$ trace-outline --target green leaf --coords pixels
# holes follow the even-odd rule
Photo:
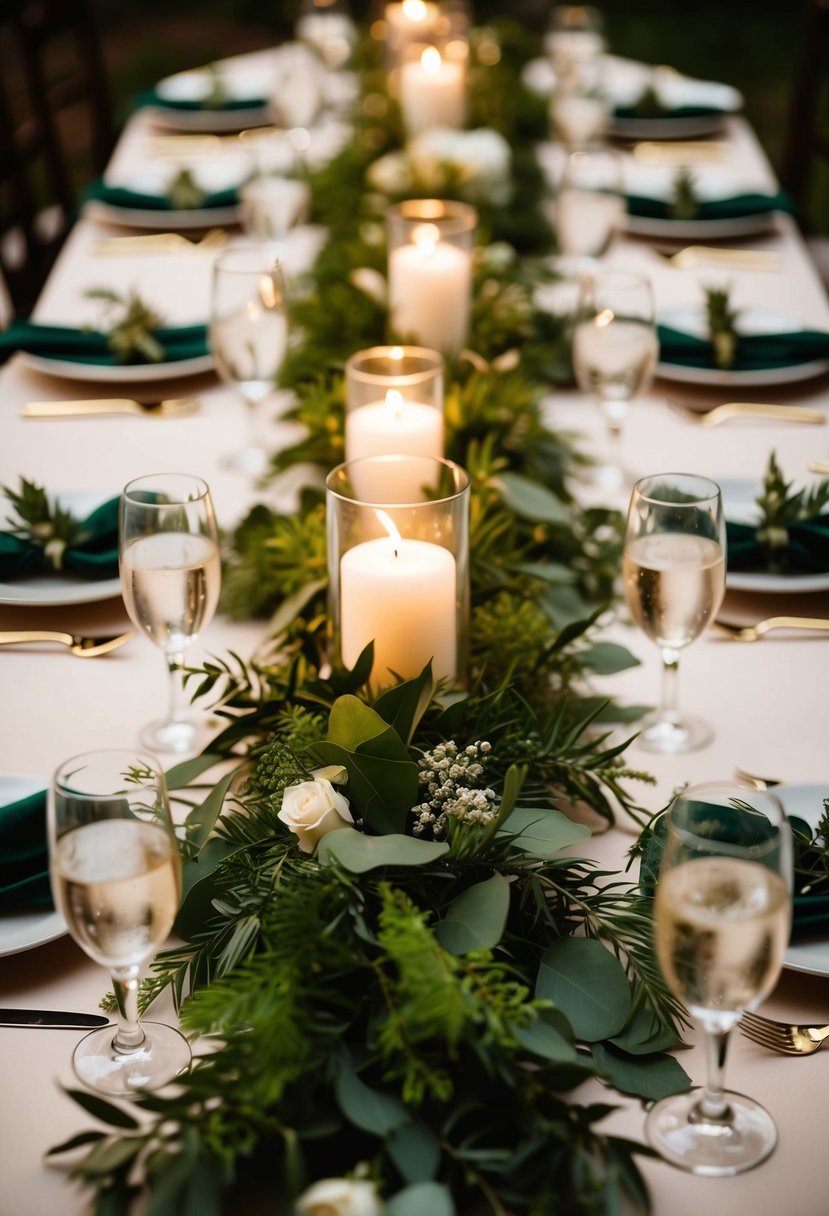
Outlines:
[[[76,1148],[105,1138],[105,1132],[90,1131],[81,1133],[48,1150],[46,1155],[49,1156],[71,1151]]]
[[[419,722],[430,703],[434,684],[430,661],[418,677],[390,688],[381,694],[374,703],[374,709],[396,732],[405,743],[409,744]]]
[[[510,898],[509,889],[510,885],[506,878],[496,873],[492,877],[469,888],[449,904],[445,917],[435,925],[435,933],[442,946],[454,955],[462,955],[478,949],[493,949],[501,940],[508,915]]]
[[[273,614],[269,623],[269,631],[272,637],[276,638],[283,634],[302,612],[311,601],[326,588],[328,579],[317,579],[306,584],[281,602],[277,610]]]
[[[314,753],[325,763],[343,764],[349,772],[348,795],[352,809],[375,831],[381,833],[399,833],[404,830],[407,817],[416,800],[418,789],[418,771],[399,736],[383,723],[383,732],[359,745],[359,750],[353,751],[327,740],[314,745]]]
[[[371,707],[352,695],[346,695],[338,698],[332,707],[328,725],[328,740],[350,751],[356,750],[361,744],[385,733],[389,724]]]
[[[139,1128],[139,1123],[131,1114],[90,1092],[73,1089],[65,1089],[66,1093],[89,1114],[103,1122],[122,1129],[135,1130]]]
[[[391,834],[383,836],[369,836],[355,830],[341,830],[329,833],[320,840],[317,851],[318,860],[323,864],[329,864],[334,860],[350,873],[359,874],[384,866],[420,866],[429,864],[446,855],[450,849],[447,843],[420,840],[400,834]]]
[[[630,1022],[619,1035],[614,1035],[610,1041],[621,1050],[632,1055],[643,1055],[670,1050],[678,1045],[680,1041],[675,1031],[660,1024],[650,1009],[638,1009]]]
[[[625,647],[612,642],[596,642],[580,653],[580,659],[591,671],[601,675],[614,674],[640,665],[640,661]]]
[[[404,1181],[410,1184],[433,1180],[440,1166],[441,1152],[440,1145],[436,1135],[425,1122],[418,1120],[393,1129],[387,1138],[385,1147]]]
[[[388,1201],[385,1211],[387,1216],[429,1216],[455,1216],[456,1209],[450,1192],[447,1187],[435,1182],[424,1182],[410,1186],[399,1192]]]
[[[548,489],[539,483],[517,473],[506,473],[490,479],[488,484],[499,492],[505,505],[517,514],[533,521],[568,525],[570,521],[568,509],[561,500]]]
[[[368,1087],[356,1074],[349,1056],[344,1053],[337,1060],[337,1073],[335,1083],[335,1090],[338,1103],[343,1113],[356,1127],[379,1136],[387,1136],[396,1128],[410,1122],[410,1115],[404,1104],[395,1096]]]
[[[552,1001],[568,1017],[577,1039],[592,1042],[619,1034],[627,1022],[631,1001],[630,985],[621,964],[612,953],[596,940],[570,937],[555,941],[544,953],[536,982],[536,996]]]
[[[497,833],[498,838],[509,838],[514,847],[543,858],[554,858],[565,848],[590,837],[592,831],[584,825],[572,823],[562,812],[552,809],[515,807],[509,816],[505,824]]]
[[[186,818],[187,842],[198,849],[205,844],[221,812],[226,795],[235,776],[235,771],[231,771],[219,780],[201,804],[193,808]]]
[[[684,1092],[691,1088],[691,1081],[684,1069],[673,1056],[660,1053],[633,1058],[603,1044],[594,1043],[591,1049],[596,1064],[608,1077],[613,1085],[622,1092],[649,1100],[657,1100],[674,1093]]]
[[[532,1053],[552,1062],[562,1064],[579,1064],[581,1058],[572,1043],[549,1021],[543,1015],[525,1027],[512,1026],[513,1033],[520,1044]]]
[[[102,1177],[115,1171],[137,1156],[146,1142],[142,1136],[116,1139],[108,1138],[95,1144],[78,1167],[83,1176],[90,1179]]]
[[[203,754],[177,764],[167,770],[165,776],[168,790],[177,790],[186,787],[198,777],[225,758],[219,755],[211,754]]]
[[[203,848],[197,860],[186,862],[183,868],[183,896],[173,929],[177,935],[188,941],[196,934],[203,931],[208,920],[215,915],[212,903],[218,892],[216,869],[227,857],[240,850],[241,846],[219,838],[211,838]]]

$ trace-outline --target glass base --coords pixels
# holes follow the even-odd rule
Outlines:
[[[258,477],[265,473],[269,463],[268,453],[262,448],[250,446],[224,456],[220,462],[222,467],[231,471],[253,477]]]
[[[609,493],[628,496],[632,490],[636,480],[633,474],[618,465],[607,463],[588,467],[586,472],[587,478],[590,484]]]
[[[713,730],[707,722],[700,718],[692,716],[666,718],[653,714],[643,720],[642,729],[635,742],[644,750],[657,753],[682,753],[700,749],[708,745],[713,739]]]
[[[196,755],[207,741],[207,732],[202,726],[188,719],[149,723],[140,733],[139,740],[142,745],[156,754],[160,753],[181,756]]]
[[[73,1066],[78,1079],[91,1090],[111,1096],[127,1096],[141,1089],[157,1089],[169,1083],[189,1068],[192,1056],[188,1042],[177,1030],[165,1024],[156,1022],[142,1022],[141,1027],[144,1032],[144,1042],[133,1051],[120,1052],[113,1045],[118,1026],[110,1024],[88,1034],[79,1042],[73,1057]]]
[[[647,1139],[653,1148],[668,1162],[691,1173],[712,1177],[730,1176],[747,1171],[765,1160],[772,1152],[777,1142],[777,1130],[771,1117],[763,1107],[746,1096],[727,1091],[722,1094],[728,1105],[727,1121],[706,1121],[696,1108],[702,1091],[698,1089],[684,1094],[671,1096],[657,1103],[649,1112],[645,1126]]]

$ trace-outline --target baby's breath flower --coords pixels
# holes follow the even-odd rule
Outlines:
[[[495,817],[496,792],[489,787],[481,789],[475,787],[484,774],[484,762],[491,751],[491,745],[485,741],[473,743],[460,750],[452,740],[438,744],[432,751],[424,753],[419,762],[419,781],[428,799],[413,808],[414,821],[413,832],[420,835],[430,828],[433,837],[438,840],[447,834],[447,820],[480,824],[488,823]]]

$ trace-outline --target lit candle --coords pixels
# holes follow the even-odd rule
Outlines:
[[[376,511],[389,535],[356,545],[342,555],[340,567],[341,627],[341,656],[344,664],[352,668],[365,646],[374,640],[374,660],[370,681],[374,690],[392,683],[397,675],[407,679],[415,677],[431,658],[434,678],[456,679],[456,564],[453,556],[446,548],[429,542],[401,538],[386,512]]]
[[[423,345],[442,352],[457,353],[465,344],[469,323],[472,276],[471,253],[440,239],[439,229],[433,224],[424,223],[413,228],[412,242],[393,248],[389,254],[389,291],[391,326],[396,334],[414,338]]]
[[[386,392],[385,401],[373,402],[347,413],[345,428],[346,460],[352,461],[363,457],[394,454],[443,457],[443,420],[441,411],[433,406],[405,400],[399,390],[391,389]]]
[[[465,89],[463,64],[458,61],[444,60],[437,48],[431,46],[425,48],[418,59],[403,64],[400,70],[400,99],[405,127],[410,136],[436,127],[458,129],[465,125]]]
[[[384,18],[387,26],[386,37],[387,49],[390,59],[398,62],[407,46],[413,42],[425,42],[434,34],[439,24],[440,12],[438,5],[428,0],[403,0],[385,5]]]

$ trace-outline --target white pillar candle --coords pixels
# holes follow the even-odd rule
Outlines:
[[[350,462],[366,456],[403,455],[438,457],[443,457],[443,420],[441,411],[433,406],[405,400],[399,391],[392,389],[386,392],[385,401],[373,402],[348,412],[345,421],[345,442],[346,460]]]
[[[403,64],[400,70],[399,89],[404,125],[410,137],[435,127],[459,129],[465,125],[465,92],[464,67],[461,62],[444,60],[436,47],[427,47],[417,59]]]
[[[365,646],[374,640],[374,660],[370,681],[374,690],[393,683],[396,675],[408,679],[415,677],[431,658],[434,678],[456,679],[456,564],[452,553],[437,544],[389,536],[358,544],[343,555],[340,565],[341,629],[341,656],[344,664],[352,668]]]
[[[435,225],[425,223],[413,229],[413,242],[391,249],[389,256],[389,298],[392,329],[399,335],[412,338],[424,346],[447,353],[457,353],[465,344],[469,323],[472,276],[471,253],[440,239],[440,233]]]

